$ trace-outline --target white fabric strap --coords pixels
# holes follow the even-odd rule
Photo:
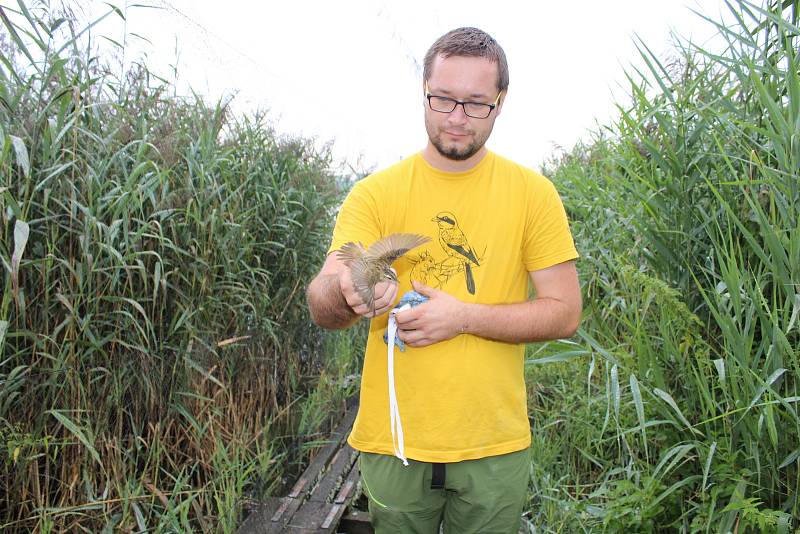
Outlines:
[[[387,341],[388,343],[388,384],[389,394],[390,422],[394,452],[396,457],[402,460],[405,466],[409,465],[404,453],[404,437],[396,395],[394,375],[394,355],[395,341],[397,329],[395,314],[410,308],[410,304],[405,304],[399,308],[391,310],[388,321]]]

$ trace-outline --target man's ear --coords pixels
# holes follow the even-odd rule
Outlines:
[[[508,88],[506,88],[502,93],[500,100],[495,111],[495,115],[498,116],[501,112],[508,94]]]

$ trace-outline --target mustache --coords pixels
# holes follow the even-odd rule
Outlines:
[[[442,127],[441,129],[440,127],[440,132],[448,133],[452,134],[461,135],[469,135],[474,134],[474,131],[470,130],[457,129]]]

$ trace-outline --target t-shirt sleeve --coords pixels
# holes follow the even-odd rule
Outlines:
[[[546,178],[540,177],[541,181],[531,188],[528,201],[530,207],[526,224],[523,253],[524,263],[529,272],[543,269],[578,257],[563,204],[553,184]]]
[[[354,186],[341,205],[336,221],[328,254],[349,242],[360,242],[368,246],[381,237],[381,228],[380,219],[377,212],[375,199],[363,182],[358,182]]]

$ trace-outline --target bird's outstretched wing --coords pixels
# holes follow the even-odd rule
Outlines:
[[[338,256],[346,265],[350,265],[354,261],[363,257],[366,251],[361,243],[348,242],[336,251]]]
[[[429,237],[416,234],[406,233],[395,233],[387,236],[373,243],[366,252],[366,257],[372,260],[383,262],[387,265],[391,265],[397,259],[409,251],[425,243],[431,241]]]
[[[366,262],[364,257],[355,259],[350,266],[351,277],[354,288],[365,303],[371,304],[374,298],[374,286],[376,282],[374,275],[370,270],[375,268]]]

